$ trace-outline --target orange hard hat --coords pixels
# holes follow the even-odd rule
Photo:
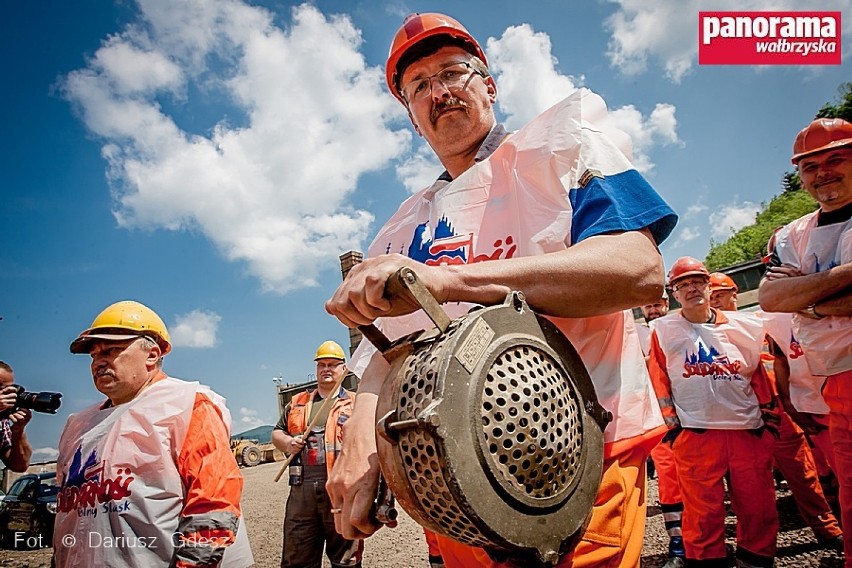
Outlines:
[[[692,257],[685,256],[676,260],[669,271],[668,276],[668,281],[669,287],[678,280],[686,276],[699,275],[709,278],[710,274],[702,262]]]
[[[795,140],[793,147],[793,154],[791,161],[795,166],[803,158],[829,149],[843,147],[852,145],[852,124],[840,118],[821,118],[813,121],[806,127],[800,131]]]
[[[731,277],[726,274],[719,272],[710,273],[710,288],[711,292],[719,290],[729,290],[738,291],[738,287]]]
[[[441,35],[445,35],[461,40],[467,50],[487,64],[484,52],[477,41],[473,37],[457,20],[440,13],[413,13],[406,17],[401,27],[396,34],[391,45],[386,66],[386,76],[387,84],[392,94],[405,105],[398,83],[401,76],[397,68],[401,58],[415,45],[430,37]]]

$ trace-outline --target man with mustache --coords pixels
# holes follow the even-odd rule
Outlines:
[[[831,510],[819,481],[815,461],[804,432],[785,411],[787,404],[781,404],[779,411],[779,436],[774,449],[775,464],[789,485],[800,514],[813,531],[818,542],[827,548],[842,552],[843,538],[837,520]],[[774,392],[785,392],[789,401],[789,388],[783,391],[780,378],[776,383],[776,376],[783,376],[787,359],[770,336],[770,331],[784,326],[773,321],[772,315],[784,316],[788,314],[772,314],[760,313],[761,318],[765,325],[767,348],[762,356],[773,364],[774,373],[767,373]],[[720,272],[710,273],[710,305],[715,309],[734,312],[738,310],[737,296],[738,286],[728,275]],[[788,324],[784,342],[789,343],[791,338]],[[782,395],[780,401],[786,400]]]
[[[222,567],[242,568],[254,564],[244,527],[240,527],[242,478],[230,448],[230,414],[222,397],[201,384],[168,377],[162,369],[163,357],[171,351],[171,340],[164,322],[153,310],[135,301],[121,301],[106,307],[70,345],[71,353],[90,355],[94,385],[107,399],[69,416],[61,437],[57,465],[58,500],[53,544],[55,565],[59,568],[84,566],[171,567],[179,568]]]
[[[465,313],[475,304],[491,305],[503,302],[510,290],[521,290],[532,308],[550,317],[572,342],[589,371],[601,405],[615,416],[605,431],[604,472],[590,522],[577,546],[561,555],[559,566],[639,566],[644,530],[646,457],[665,430],[647,375],[630,308],[660,299],[665,275],[657,246],[671,233],[677,217],[629,162],[629,137],[607,126],[604,101],[585,89],[576,92],[510,135],[495,119],[497,88],[480,45],[459,22],[443,14],[411,14],[394,37],[386,70],[388,89],[407,110],[414,130],[427,141],[446,170],[433,185],[411,196],[377,235],[364,262],[354,267],[325,308],[349,327],[377,322],[391,340],[427,326],[406,300],[384,297],[386,280],[401,267],[409,266],[452,318]],[[353,354],[353,370],[362,378],[352,416],[346,426],[346,444],[327,485],[335,509],[338,530],[348,538],[364,538],[379,529],[369,512],[378,482],[375,434],[377,393],[384,387],[389,365],[367,341]],[[509,566],[490,557],[486,551],[438,535],[440,552],[447,567]]]
[[[775,235],[775,246],[759,290],[760,306],[767,312],[792,312],[792,327],[812,374],[827,377],[821,392],[829,409],[829,429],[840,488],[841,522],[848,529],[852,524],[852,384],[852,266],[852,136],[852,124],[842,119],[819,118],[801,130],[794,141],[792,163],[797,166],[803,188],[820,204],[818,209],[790,223]],[[852,543],[846,538],[844,545],[847,566],[852,566]]]
[[[762,321],[753,314],[720,311],[710,306],[710,275],[703,263],[691,257],[680,257],[669,271],[669,285],[681,308],[679,314],[655,320],[652,329],[649,369],[663,414],[672,431],[668,436],[675,458],[683,503],[683,535],[687,565],[728,566],[725,538],[725,476],[729,478],[728,486],[732,504],[738,518],[736,566],[745,568],[774,566],[778,524],[772,470],[773,435],[778,423],[773,394],[761,360],[761,351],[764,335]]]
[[[334,515],[325,487],[328,475],[342,446],[343,426],[351,413],[355,394],[340,386],[337,391],[334,386],[349,373],[345,363],[345,355],[340,345],[330,339],[319,346],[315,355],[317,384],[315,388],[297,394],[287,405],[272,433],[272,443],[280,450],[289,455],[296,455],[290,466],[289,479],[290,490],[287,502],[284,522],[281,568],[309,568],[321,565],[324,547],[332,567],[360,567],[364,541],[344,539],[335,529]],[[316,425],[307,431],[309,424]]]

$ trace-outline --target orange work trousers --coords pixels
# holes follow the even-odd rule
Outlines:
[[[723,480],[726,473],[730,474],[729,491],[732,505],[737,517],[737,536],[738,556],[750,555],[769,560],[775,556],[778,521],[772,471],[773,435],[764,430],[759,435],[747,430],[709,430],[697,431],[685,429],[674,441],[673,446],[684,504],[683,533],[687,559],[698,560],[724,559],[727,555],[725,543],[725,489]]]
[[[442,559],[438,542],[438,535],[430,530],[423,528],[424,536],[427,544],[430,567],[435,568],[439,566],[445,566]]]
[[[833,539],[843,533],[827,502],[819,481],[815,461],[802,429],[793,422],[787,413],[782,410],[780,416],[779,438],[775,445],[774,457],[776,465],[787,482],[800,514],[807,525],[812,529],[818,540],[823,541]]]
[[[829,376],[823,388],[823,396],[830,409],[829,420],[829,430],[833,448],[835,471],[840,487],[839,494],[843,526],[847,528],[852,527],[852,369],[841,373]],[[852,568],[852,538],[844,538],[845,564],[847,568]]]
[[[621,568],[639,567],[643,542],[646,511],[646,476],[645,469],[648,452],[646,448],[638,446],[605,460],[602,478],[589,526],[574,550],[561,558],[557,566],[561,568]],[[483,549],[462,544],[438,534],[438,543],[446,568],[470,568],[474,567],[509,568],[512,564],[493,561]]]
[[[651,451],[651,455],[657,472],[659,499],[660,504],[667,505],[680,504],[682,500],[679,484],[675,459],[673,450],[671,444],[667,442],[660,442]]]
[[[825,426],[825,429],[816,434],[808,434],[807,436],[812,444],[812,450],[818,475],[822,477],[834,472],[836,468],[835,469],[833,450],[831,442],[830,433],[828,429],[829,423],[829,415],[815,416],[815,421]]]

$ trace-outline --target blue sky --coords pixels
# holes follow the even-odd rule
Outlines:
[[[300,383],[314,372],[312,353],[325,338],[347,345],[347,331],[321,308],[340,280],[338,254],[353,248],[363,250],[398,203],[441,171],[427,149],[409,127],[402,108],[385,90],[383,68],[390,40],[407,12],[441,11],[458,18],[483,43],[498,84],[498,116],[514,129],[579,87],[589,87],[607,100],[613,122],[633,137],[635,162],[682,219],[662,249],[667,265],[683,254],[704,258],[711,242],[750,222],[760,205],[778,193],[794,136],[824,103],[835,101],[839,84],[852,79],[849,64],[827,67],[697,66],[697,11],[701,10],[842,10],[845,62],[852,46],[852,1],[631,0],[426,2],[318,1],[308,4],[222,0],[80,0],[66,3],[6,2],[2,20],[3,136],[0,140],[3,206],[0,217],[0,358],[14,366],[18,382],[33,390],[57,390],[66,394],[59,416],[36,415],[28,430],[38,458],[53,457],[66,416],[102,398],[93,387],[87,357],[70,355],[67,344],[108,304],[123,299],[137,299],[157,310],[171,329],[176,345],[164,364],[170,375],[206,382],[228,399],[237,432],[277,420],[273,376]]]

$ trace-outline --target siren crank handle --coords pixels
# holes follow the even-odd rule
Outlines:
[[[450,324],[451,320],[434,297],[418,278],[415,271],[409,267],[402,267],[389,277],[385,286],[385,297],[389,298],[395,296],[406,296],[419,306],[442,333],[446,332]],[[373,324],[357,326],[359,330],[383,355],[390,349],[392,342]]]

